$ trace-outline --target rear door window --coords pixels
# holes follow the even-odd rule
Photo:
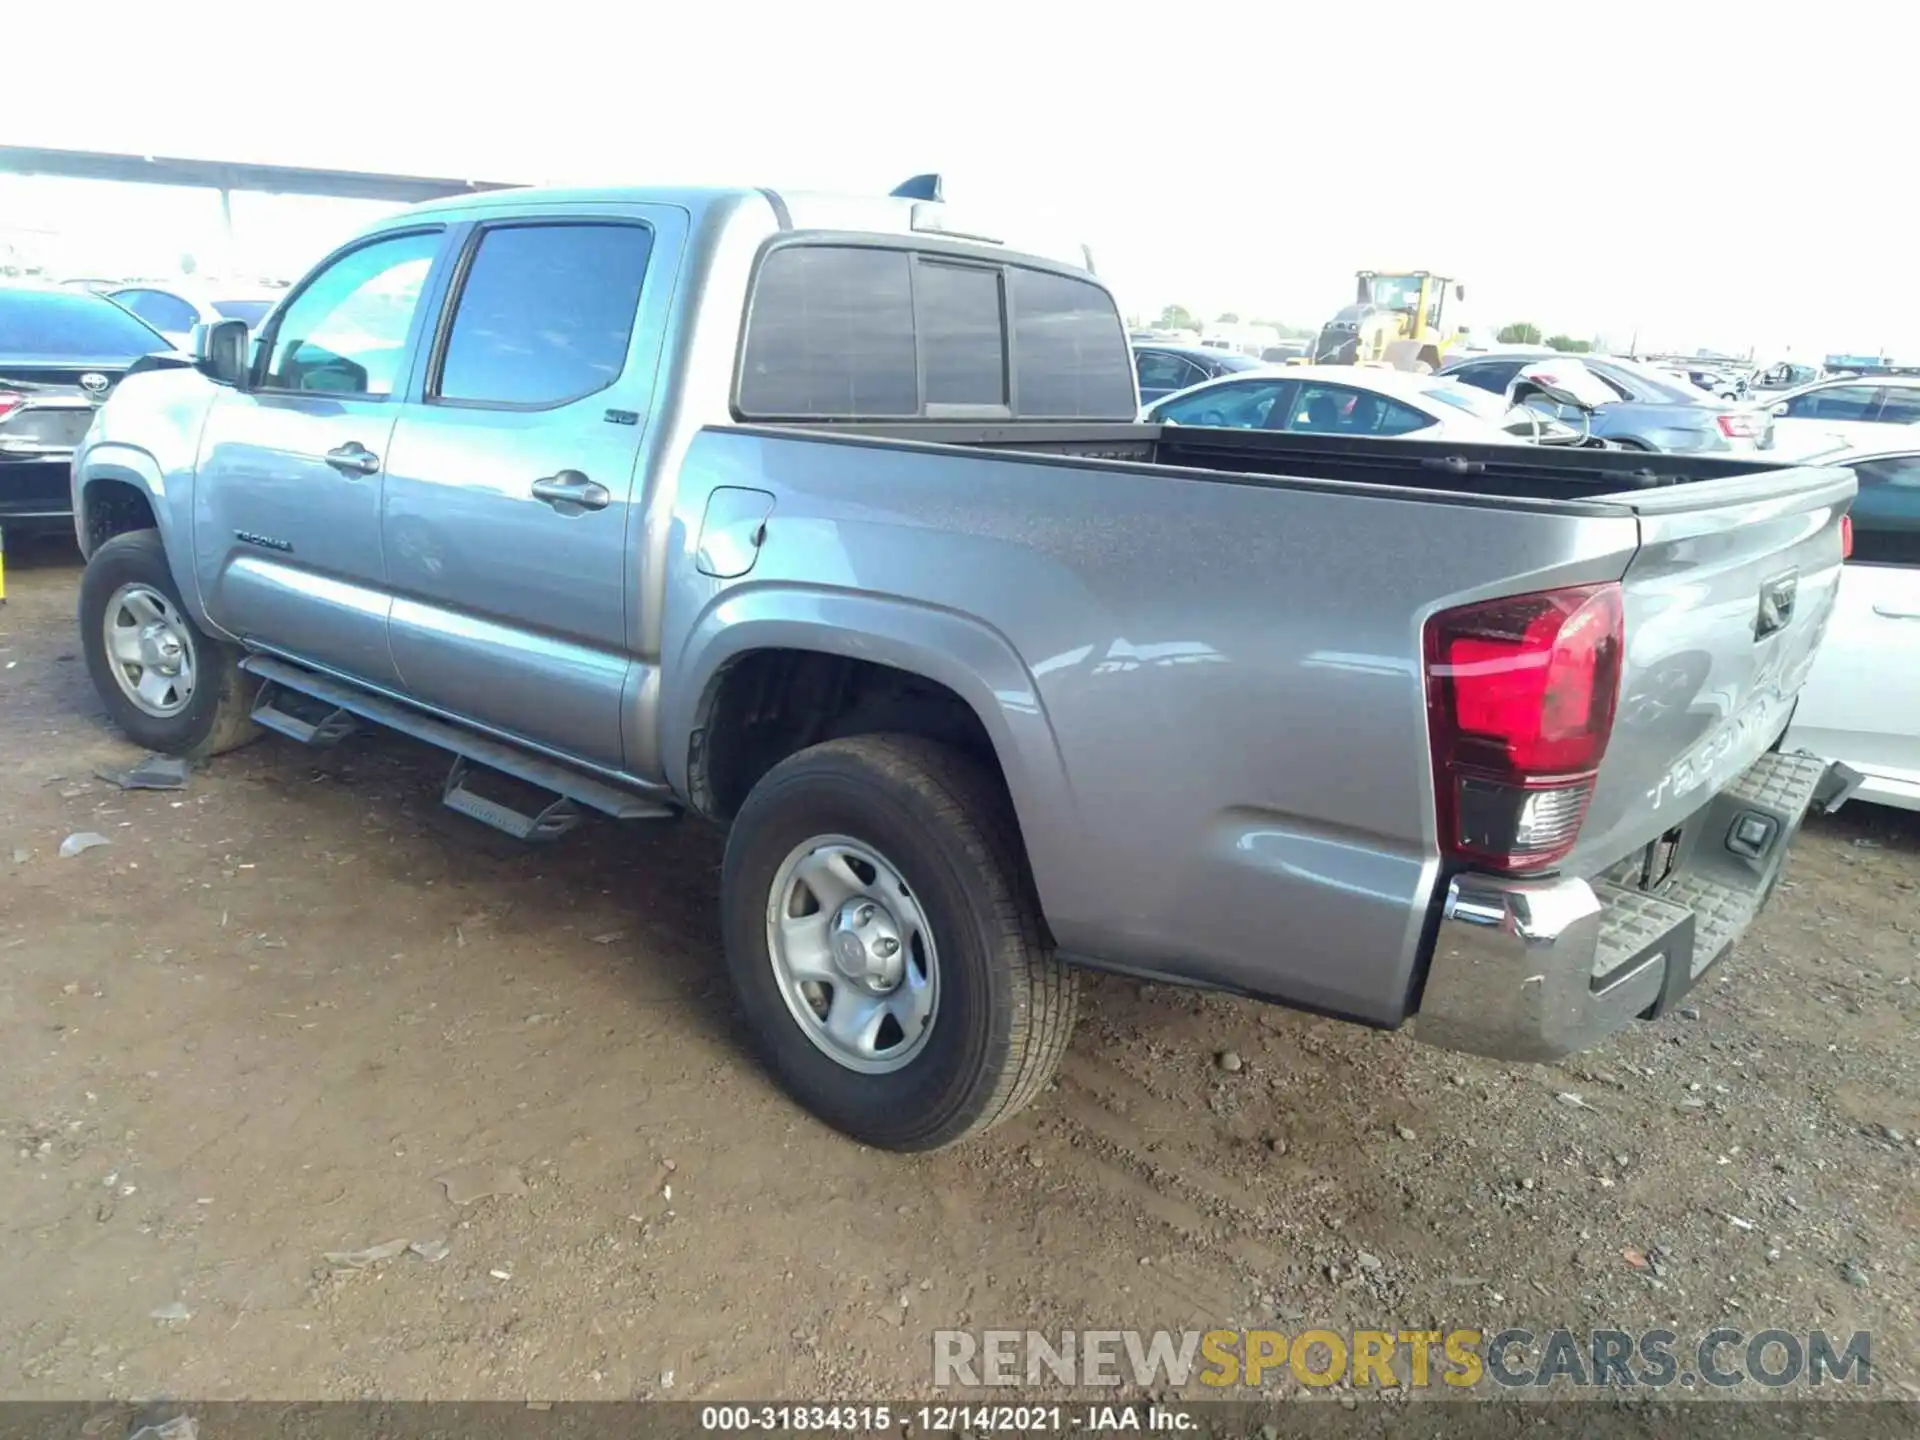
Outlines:
[[[1201,371],[1182,357],[1162,352],[1140,352],[1136,361],[1140,389],[1158,392],[1172,392],[1200,382],[1204,377]]]
[[[1879,392],[1880,406],[1877,417],[1881,423],[1906,424],[1920,423],[1920,387],[1882,387]]]
[[[556,223],[503,225],[483,230],[460,285],[436,382],[429,387],[429,399],[475,405],[547,408],[583,398],[610,387],[624,369],[652,244],[651,230],[637,224]]]
[[[1874,387],[1861,385],[1847,385],[1824,388],[1801,395],[1786,402],[1788,417],[1848,421],[1863,421],[1871,418],[1876,394]]]
[[[1390,436],[1411,433],[1435,424],[1431,417],[1387,397],[1356,388],[1319,384],[1304,384],[1290,411],[1284,428],[1293,433]]]

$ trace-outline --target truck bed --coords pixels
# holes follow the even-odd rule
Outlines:
[[[1288,434],[1281,432],[1105,422],[1030,422],[814,425],[811,431],[1077,459],[1101,459],[1266,478],[1282,478],[1445,492],[1466,496],[1576,502],[1785,470],[1793,467],[1753,456],[1717,458],[1612,450]]]
[[[771,502],[751,576],[668,592],[659,652],[701,693],[709,632],[738,645],[796,645],[796,614],[858,632],[856,655],[945,684],[983,716],[1007,774],[1050,927],[1062,951],[1392,1025],[1411,1012],[1427,915],[1442,892],[1421,646],[1427,618],[1448,607],[1559,587],[1619,583],[1628,643],[1613,734],[1564,875],[1596,877],[1683,828],[1765,753],[1784,729],[1841,573],[1840,519],[1855,488],[1849,473],[1739,459],[1327,437],[1131,424],[941,423],[707,427],[686,452],[664,537],[699,535],[713,485],[758,487]],[[1288,917],[1327,917],[1311,944],[1279,941]],[[1765,596],[1781,602],[1763,628]]]

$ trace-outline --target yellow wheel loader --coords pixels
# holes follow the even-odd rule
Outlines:
[[[1384,273],[1367,270],[1357,272],[1356,301],[1340,310],[1321,330],[1314,349],[1313,364],[1373,364],[1411,371],[1422,365],[1437,370],[1447,351],[1462,333],[1462,326],[1446,317],[1447,301],[1464,302],[1464,284],[1429,272]]]

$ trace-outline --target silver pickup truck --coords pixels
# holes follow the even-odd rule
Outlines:
[[[748,189],[508,191],[422,206],[377,225],[321,262],[256,332],[228,323],[198,332],[192,365],[130,377],[100,412],[74,462],[84,656],[112,718],[146,747],[207,757],[267,730],[326,745],[371,722],[448,751],[447,804],[528,840],[558,837],[588,812],[644,823],[690,812],[729,829],[721,891],[726,963],[742,1013],[777,1079],[813,1113],[863,1142],[907,1151],[950,1143],[1002,1120],[1040,1092],[1069,1039],[1079,966],[1223,989],[1507,1059],[1552,1059],[1670,1007],[1733,942],[1767,898],[1823,769],[1778,747],[1836,595],[1851,474],[1733,460],[1142,426],[1124,324],[1084,252],[1047,258],[992,237],[923,187],[919,196],[839,198]]]

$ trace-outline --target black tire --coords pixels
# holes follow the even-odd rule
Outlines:
[[[261,733],[251,719],[247,680],[238,667],[240,652],[233,646],[209,636],[194,623],[175,582],[158,532],[150,529],[121,534],[106,541],[90,556],[79,588],[78,617],[85,660],[96,689],[115,724],[136,743],[152,751],[192,758],[212,757],[243,745]],[[129,583],[149,587],[167,598],[179,618],[179,630],[192,649],[197,681],[186,705],[175,714],[158,716],[139,709],[122,690],[107,652],[104,629],[107,607],[113,596]]]
[[[772,769],[752,790],[732,825],[723,866],[722,902],[725,955],[734,993],[763,1058],[783,1088],[812,1114],[856,1140],[891,1151],[923,1151],[947,1146],[987,1130],[1020,1110],[1044,1088],[1067,1046],[1073,1023],[1078,978],[1047,947],[1009,803],[995,775],[960,752],[913,735],[876,734],[828,741],[795,754]],[[796,846],[821,835],[842,835],[870,846],[909,879],[936,944],[940,997],[924,1047],[903,1067],[887,1075],[857,1074],[818,1048],[786,1005],[769,953],[767,914],[778,869]]]

